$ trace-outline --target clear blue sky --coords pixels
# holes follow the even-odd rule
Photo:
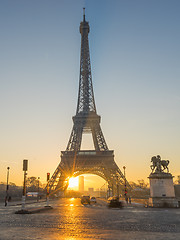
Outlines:
[[[91,26],[89,35],[93,83],[97,110],[102,119],[101,126],[109,148],[115,151],[115,160],[120,168],[125,165],[127,169],[128,180],[136,181],[143,178],[147,181],[150,170],[150,160],[153,155],[161,154],[162,159],[170,159],[170,170],[174,176],[180,175],[180,42],[180,0],[123,0],[91,0],[87,1],[73,0],[28,0],[8,0],[0,2],[0,114],[0,181],[6,181],[6,168],[10,165],[11,181],[21,185],[22,179],[22,159],[29,159],[29,176],[40,176],[44,182],[47,172],[53,173],[59,162],[60,151],[65,150],[68,142],[73,124],[72,117],[76,112],[78,89],[80,53],[80,40],[79,25],[82,18],[82,8],[86,6],[86,18]],[[90,146],[89,137],[84,147]]]

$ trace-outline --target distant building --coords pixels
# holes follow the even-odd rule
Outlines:
[[[79,176],[79,192],[84,192],[84,176]]]
[[[93,195],[94,193],[94,188],[88,188],[88,191],[90,195]]]

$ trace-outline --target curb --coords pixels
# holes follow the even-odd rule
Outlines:
[[[32,214],[42,212],[44,211],[53,209],[54,208],[50,206],[46,206],[42,208],[27,209],[22,210],[22,209],[15,212],[15,214]]]

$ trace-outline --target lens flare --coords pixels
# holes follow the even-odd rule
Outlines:
[[[73,177],[69,179],[69,184],[68,188],[73,188],[78,187],[79,182],[78,177],[75,178]]]

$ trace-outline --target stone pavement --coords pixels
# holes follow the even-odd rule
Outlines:
[[[98,199],[98,203],[90,206],[81,205],[80,199],[62,199],[58,201],[53,201],[49,204],[53,206],[53,209],[42,213],[22,215],[15,214],[13,213],[21,207],[19,206],[10,206],[7,208],[0,206],[0,240],[48,240],[59,240],[63,239],[72,240],[86,239],[117,240],[137,239],[142,240],[153,240],[180,239],[180,209],[159,209],[145,208],[141,205],[134,204],[126,206],[122,209],[109,209],[104,201]],[[45,203],[39,203],[37,204],[31,205],[31,207],[43,207]]]

